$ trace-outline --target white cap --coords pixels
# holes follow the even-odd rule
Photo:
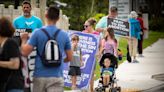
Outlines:
[[[131,11],[129,15],[129,18],[137,18],[138,16],[136,12],[135,11]]]

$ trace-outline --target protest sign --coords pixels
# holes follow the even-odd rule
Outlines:
[[[129,36],[129,23],[125,21],[120,20],[111,18],[108,18],[108,27],[113,29],[115,34],[121,36]]]
[[[23,57],[21,57],[23,62],[23,68],[22,69],[25,81],[25,88],[30,88],[31,92],[32,92],[33,84],[33,76],[34,68],[35,64],[34,66],[36,54],[36,48],[34,48],[34,49],[30,55],[27,57],[29,58],[25,57],[21,56]],[[21,46],[21,37],[20,39],[21,33],[27,32],[30,33],[32,32],[32,29],[25,29],[21,28],[23,29],[16,29],[14,33],[13,39],[16,41],[19,46]]]
[[[81,67],[81,77],[80,75],[77,79],[77,87],[81,89],[85,89],[88,88],[89,83],[93,73],[95,65],[96,65],[96,60],[95,56],[98,49],[99,40],[99,36],[98,35],[90,34],[74,31],[69,31],[70,38],[72,34],[75,34],[79,36],[79,44],[78,44],[81,49],[82,53],[82,61],[84,64],[85,65]],[[69,67],[69,63],[65,63],[64,66],[64,72],[63,70],[64,76],[64,82],[65,86],[70,87],[71,87],[72,83],[71,82],[71,76],[68,75]]]

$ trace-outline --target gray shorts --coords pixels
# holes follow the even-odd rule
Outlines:
[[[64,92],[64,81],[62,77],[58,78],[56,77],[52,77],[44,78],[46,77],[43,77],[39,78],[34,78],[33,83],[34,84],[33,87],[33,92]]]

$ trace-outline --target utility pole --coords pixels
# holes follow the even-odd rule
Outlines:
[[[40,0],[39,4],[40,8],[40,12],[41,18],[44,24],[45,24],[44,16],[45,12],[46,4],[47,0]]]
[[[31,0],[31,5],[32,9],[35,9],[36,7],[36,0]]]

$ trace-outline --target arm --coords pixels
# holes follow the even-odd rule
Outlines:
[[[22,42],[21,47],[21,52],[23,56],[27,56],[32,52],[33,48],[34,47],[26,43],[28,38],[29,38],[28,35],[28,33],[25,33],[21,35]]]
[[[99,32],[103,32],[104,30],[104,28],[97,28],[96,31]]]
[[[20,61],[18,57],[14,57],[16,58],[12,58],[8,61],[0,61],[0,67],[10,69],[19,69],[20,63]]]
[[[66,52],[66,59],[65,57],[64,62],[68,62],[72,61],[72,56],[73,58],[72,54],[73,54],[72,50],[68,50],[64,51]]]
[[[118,47],[116,42],[115,41],[113,45],[114,49],[114,56],[118,57],[116,56],[118,56],[117,53],[117,49]]]
[[[99,54],[100,56],[102,54],[104,50],[104,45],[105,41],[104,38],[101,42]]]
[[[71,48],[71,42],[68,36],[69,35],[65,35],[66,39],[65,38],[66,43],[65,41],[65,48],[64,46],[66,57],[64,60],[64,62],[68,62],[72,61],[73,53],[72,49]]]
[[[82,67],[84,65],[82,59],[82,52],[80,48],[80,62]]]

